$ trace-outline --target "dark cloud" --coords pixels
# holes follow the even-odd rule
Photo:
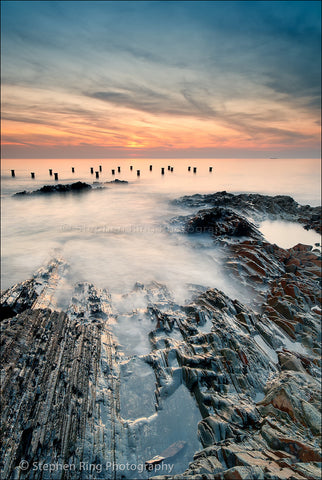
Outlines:
[[[186,102],[184,98],[178,98],[178,96],[169,94],[165,94],[140,86],[132,86],[132,88],[127,90],[117,91],[113,90],[101,91],[90,93],[84,93],[89,97],[104,101],[119,106],[150,113],[156,115],[161,114],[191,116],[202,115],[202,114],[197,107],[191,108],[191,102]]]

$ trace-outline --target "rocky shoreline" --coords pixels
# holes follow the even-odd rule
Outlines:
[[[15,193],[14,196],[20,196],[43,195],[55,194],[74,193],[82,193],[93,189],[104,188],[103,185],[110,184],[128,184],[128,181],[116,179],[112,181],[101,182],[95,181],[92,187],[89,183],[79,181],[71,184],[58,184],[44,185],[39,189],[32,191],[23,191]]]
[[[1,478],[72,480],[139,478],[208,480],[253,479],[321,479],[321,253],[310,246],[299,244],[287,250],[266,242],[256,227],[256,220],[275,217],[299,222],[305,227],[321,232],[321,208],[298,205],[292,198],[283,196],[235,195],[219,192],[212,195],[196,195],[181,198],[175,202],[202,210],[182,220],[187,235],[206,231],[225,251],[225,270],[233,282],[240,283],[252,293],[252,303],[246,305],[216,289],[189,285],[190,300],[178,306],[166,285],[153,282],[147,285],[138,284],[115,303],[108,292],[83,281],[75,285],[67,308],[62,311],[58,308],[56,291],[63,288],[68,266],[63,259],[55,258],[28,280],[10,288],[1,294],[2,422]],[[175,441],[187,444],[172,460],[173,469],[137,470],[148,460],[170,450]],[[64,470],[33,469],[34,465],[55,465],[75,465]],[[140,342],[144,342],[145,349],[134,353]],[[128,335],[123,325],[132,325]],[[131,465],[124,470],[114,466]],[[91,470],[82,469],[86,465],[92,465]]]
[[[236,195],[224,191],[211,194],[198,194],[182,197],[173,202],[180,205],[199,208],[204,206],[211,207],[219,207],[233,210],[242,215],[251,217],[256,221],[266,219],[280,219],[302,223],[305,229],[314,229],[316,232],[321,233],[321,206],[315,207],[308,205],[303,206],[297,203],[292,197],[284,195],[273,196],[257,194],[242,194]]]

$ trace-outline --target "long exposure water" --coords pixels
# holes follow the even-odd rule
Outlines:
[[[126,460],[135,465],[143,465],[146,460],[158,455],[175,442],[185,440],[185,450],[172,462],[173,474],[185,471],[195,452],[203,448],[198,439],[198,423],[202,418],[196,401],[184,384],[179,381],[174,390],[160,399],[158,414],[155,407],[155,371],[144,360],[143,356],[151,352],[150,331],[154,327],[147,312],[147,297],[141,289],[132,290],[136,282],[147,283],[155,281],[167,284],[177,302],[184,302],[193,288],[187,288],[187,283],[219,288],[231,297],[251,302],[251,295],[225,274],[222,265],[225,253],[219,247],[215,247],[210,235],[185,235],[178,222],[170,223],[174,217],[189,215],[199,209],[177,205],[171,201],[181,196],[197,193],[211,193],[224,190],[234,193],[247,192],[269,194],[289,194],[302,204],[319,205],[319,162],[312,160],[136,160],[7,160],[2,163],[2,289],[31,277],[37,268],[55,256],[63,257],[71,267],[57,289],[56,302],[60,308],[68,307],[74,282],[87,281],[108,289],[112,296],[112,304],[117,314],[117,321],[111,325],[121,359],[120,415],[132,433],[125,447],[120,443],[118,455],[126,451]],[[319,242],[319,235],[294,223],[266,220],[259,227],[268,240],[286,248],[301,242],[313,244]],[[55,184],[55,179],[47,173],[50,168],[59,173],[59,183],[71,183],[79,180],[92,183],[97,179],[89,170],[99,171],[99,164],[103,167],[98,180],[103,183],[88,192],[29,196],[13,196],[18,191],[33,191],[46,184]],[[262,349],[270,354],[274,360],[276,353],[257,335],[254,339]],[[148,478],[150,473],[144,469],[129,474],[128,478]],[[102,184],[116,178],[130,182],[123,184]],[[171,334],[172,340],[182,340],[180,331],[174,330]],[[211,322],[207,322],[199,331],[210,332]],[[97,384],[97,400],[104,390],[104,385]],[[175,355],[172,360],[174,369],[179,364]],[[10,169],[15,169],[15,177],[11,177]],[[31,172],[35,172],[35,179],[31,179]],[[100,407],[104,421],[104,408]],[[161,168],[166,170],[161,176]]]
[[[165,228],[171,218],[197,211],[173,204],[171,200],[186,194],[209,193],[225,190],[232,193],[253,192],[273,195],[278,194],[290,195],[301,204],[319,205],[320,201],[320,162],[316,160],[249,160],[169,159],[45,160],[19,160],[2,161],[2,289],[29,277],[45,261],[56,254],[62,255],[71,266],[71,278],[76,281],[87,280],[101,287],[108,287],[112,293],[127,292],[136,281],[144,283],[154,280],[167,283],[174,290],[176,295],[181,298],[186,282],[220,288],[230,295],[238,296],[238,289],[227,280],[222,272],[220,253],[213,248],[213,242],[209,236],[187,236],[176,230]],[[14,197],[14,193],[24,190],[35,190],[45,184],[54,184],[54,176],[49,176],[49,167],[59,174],[59,183],[71,183],[80,180],[90,183],[95,182],[95,175],[90,174],[90,167],[99,172],[99,165],[103,166],[99,181],[103,182],[115,179],[126,180],[128,184],[107,184],[104,189],[97,189],[81,194],[73,194]],[[313,244],[320,240],[317,234],[303,230],[304,242]],[[15,177],[11,177],[10,169],[15,169]],[[161,175],[161,167],[165,167],[165,174]],[[35,172],[35,179],[31,179],[31,172]],[[193,167],[197,167],[197,172],[193,173]],[[294,244],[299,243],[295,235]],[[173,166],[172,173],[167,166]]]

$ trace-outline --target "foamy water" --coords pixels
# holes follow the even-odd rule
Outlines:
[[[186,215],[194,211],[172,204],[171,200],[184,194],[209,193],[224,190],[234,193],[245,192],[255,192],[267,194],[289,194],[302,204],[319,205],[319,160],[269,160],[149,160],[125,159],[119,160],[9,160],[2,163],[2,289],[30,277],[37,267],[56,253],[62,255],[71,265],[71,281],[87,280],[101,287],[107,287],[115,294],[130,290],[137,281],[144,283],[154,280],[167,284],[174,290],[178,300],[184,295],[186,282],[219,288],[231,296],[238,297],[240,293],[237,286],[227,281],[221,267],[221,252],[213,248],[213,242],[209,236],[188,236],[174,229],[167,230],[170,219],[178,215]],[[99,164],[103,169],[99,180],[103,182],[117,178],[131,182],[124,185],[107,185],[106,189],[77,194],[25,197],[12,197],[13,193],[23,190],[34,190],[45,184],[51,184],[55,181],[48,174],[49,167],[59,174],[59,183],[69,183],[80,180],[90,182],[96,181],[90,173],[90,166],[99,171]],[[197,173],[188,172],[188,166],[197,167]],[[10,176],[10,169],[15,169],[15,179]],[[35,172],[36,177],[33,181],[30,177],[30,172]],[[168,165],[174,167],[173,173],[167,170]],[[165,167],[165,175],[161,176],[161,167]],[[115,177],[110,173],[113,168],[117,171]],[[75,174],[71,173],[71,166],[75,167]],[[209,166],[213,166],[213,172],[209,174]],[[151,163],[154,170],[148,171]],[[300,241],[294,238],[294,245]],[[117,172],[118,165],[122,172]],[[139,168],[140,178],[136,173]]]

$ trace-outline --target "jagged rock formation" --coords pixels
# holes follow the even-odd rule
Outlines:
[[[272,196],[256,194],[243,194],[235,195],[225,191],[212,194],[197,194],[190,196],[185,196],[173,201],[177,204],[200,208],[204,206],[221,207],[233,209],[240,213],[254,218],[254,220],[262,220],[263,218],[282,219],[298,222],[303,224],[306,229],[314,229],[321,234],[321,207],[312,207],[308,205],[303,206],[297,203],[292,197],[283,195]]]
[[[199,211],[196,216],[193,217],[186,222],[185,231],[188,233],[210,233],[216,237],[220,236],[235,237],[248,237],[260,239],[262,237],[254,225],[244,217],[230,210],[219,207],[215,207],[213,208]]]
[[[32,279],[12,287],[2,294],[1,350],[2,360],[2,385],[1,464],[2,478],[71,480],[147,478],[153,476],[160,479],[319,479],[321,456],[321,371],[320,344],[321,338],[320,253],[303,244],[285,250],[264,241],[251,226],[250,238],[225,239],[237,217],[225,211],[219,218],[218,240],[226,251],[226,272],[255,292],[253,301],[246,305],[214,288],[188,287],[192,298],[180,306],[175,302],[166,286],[153,282],[148,285],[137,284],[129,294],[111,297],[108,292],[85,282],[76,284],[71,292],[68,306],[61,311],[56,293],[62,286],[69,266],[61,259],[56,259],[38,271]],[[158,464],[149,473],[144,466],[146,461],[171,449],[176,442],[186,442],[185,447],[173,457]]]

